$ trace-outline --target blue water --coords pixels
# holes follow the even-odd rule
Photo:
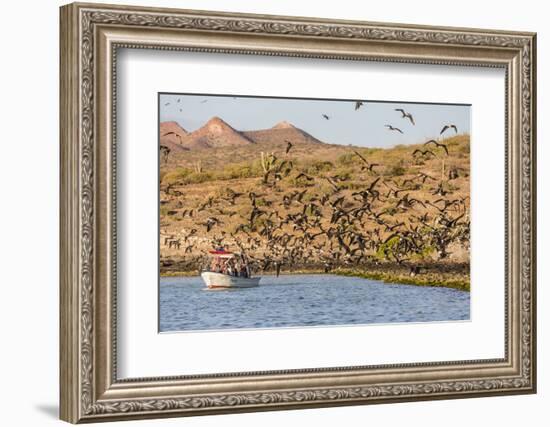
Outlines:
[[[201,277],[186,277],[160,278],[160,332],[175,331],[250,328],[264,328],[330,325],[355,325],[377,323],[445,321],[468,320],[470,316],[470,293],[453,289],[392,284],[367,279],[329,275],[283,275],[278,278],[274,276],[263,276],[259,287],[233,290],[206,290]]]

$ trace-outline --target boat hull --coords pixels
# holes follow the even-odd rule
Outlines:
[[[252,278],[248,278],[231,276],[219,273],[211,272],[202,272],[201,276],[205,283],[208,289],[213,289],[236,288],[248,288],[255,287],[259,286],[260,277]]]

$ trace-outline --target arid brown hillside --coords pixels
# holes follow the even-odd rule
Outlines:
[[[227,168],[234,169],[238,164],[245,163],[260,159],[261,153],[285,153],[287,146],[287,141],[291,141],[293,145],[291,153],[293,158],[299,158],[301,161],[335,157],[342,153],[344,148],[340,145],[323,143],[306,132],[289,124],[284,127],[280,125],[273,128],[253,131],[238,132],[248,139],[249,143],[241,144],[237,146],[224,146],[208,147],[208,149],[192,149],[184,152],[174,151],[169,157],[166,171],[181,167],[193,169],[200,163],[204,172]]]
[[[254,131],[246,131],[242,133],[256,143],[271,144],[279,144],[282,142],[286,144],[289,140],[293,145],[311,143],[318,144],[323,143],[306,132],[285,121],[286,122],[281,122],[269,129],[258,130]]]
[[[253,143],[251,140],[238,131],[233,128],[219,117],[213,117],[203,126],[195,131],[188,134],[182,141],[183,146],[191,150],[209,149],[213,148],[228,147],[232,147],[246,145]]]
[[[218,245],[245,252],[259,268],[268,270],[278,266],[283,272],[290,269],[331,269],[343,266],[361,267],[371,263],[405,266],[415,273],[435,262],[438,269],[455,264],[469,264],[470,144],[469,134],[439,140],[448,150],[420,141],[416,144],[384,149],[325,144],[291,126],[283,126],[275,129],[242,133],[255,142],[235,146],[193,150],[171,154],[165,164],[161,164],[161,273],[194,271],[207,250]],[[287,138],[293,145],[287,154]],[[292,132],[294,136],[280,133],[277,137],[279,131]]]

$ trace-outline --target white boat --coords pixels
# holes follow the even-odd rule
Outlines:
[[[260,277],[249,278],[233,276],[225,274],[213,272],[206,271],[201,273],[202,278],[209,289],[238,288],[246,288],[255,287],[259,286]]]
[[[245,255],[229,252],[222,248],[217,250],[209,251],[210,256],[201,276],[205,283],[208,289],[248,288],[259,286],[260,277],[250,277],[250,271]]]

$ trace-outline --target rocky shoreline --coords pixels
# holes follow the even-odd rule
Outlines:
[[[384,283],[453,288],[464,291],[470,291],[470,265],[466,263],[437,263],[433,262],[414,265],[402,265],[391,263],[368,263],[357,266],[339,266],[329,270],[322,264],[295,265],[290,269],[282,269],[280,274],[332,274],[344,276],[357,277],[386,282]],[[160,277],[194,276],[199,274],[199,269],[196,260],[165,260],[161,264]],[[270,269],[256,274],[267,275],[272,275],[276,272]]]

